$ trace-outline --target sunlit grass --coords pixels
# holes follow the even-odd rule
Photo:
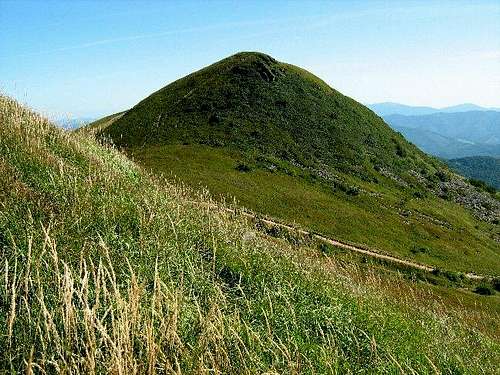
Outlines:
[[[396,188],[388,179],[377,184],[366,182],[360,185],[364,191],[358,195],[353,196],[339,190],[334,192],[331,186],[311,177],[308,173],[282,162],[284,168],[271,171],[248,160],[246,155],[231,150],[200,145],[162,145],[130,148],[127,152],[140,164],[154,173],[168,176],[198,189],[207,187],[214,197],[235,198],[239,204],[255,211],[288,223],[296,223],[307,229],[404,258],[450,270],[491,275],[499,275],[498,244],[491,238],[497,231],[497,225],[478,221],[464,208],[456,204],[430,195],[424,198],[415,198],[411,189]],[[237,170],[238,163],[247,163],[252,170],[244,172]],[[353,179],[353,184],[359,185],[360,179]]]
[[[191,201],[210,202],[209,196],[149,175],[111,147],[100,146],[84,134],[66,134],[4,96],[0,100],[0,248],[3,260],[0,275],[0,368],[5,372],[88,373],[409,373],[493,373],[500,358],[498,339],[465,319],[474,311],[477,320],[488,319],[480,306],[447,306],[430,289],[414,287],[396,274],[387,279],[358,265],[341,263],[315,249],[264,236],[241,217],[216,204],[196,206]]]

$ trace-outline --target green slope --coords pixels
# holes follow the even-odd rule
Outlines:
[[[106,128],[121,117],[126,112],[118,112],[120,113],[113,114],[102,118],[93,122],[87,126],[85,127],[81,127],[75,130],[75,131],[90,130],[95,131],[99,131]]]
[[[299,68],[279,62],[266,55],[255,53],[240,53],[176,81],[148,97],[100,130],[102,135],[110,137],[140,163],[158,173],[173,174],[190,186],[207,187],[213,194],[231,199],[235,197],[245,207],[287,222],[293,222],[339,239],[371,247],[378,250],[447,269],[500,275],[498,219],[500,206],[497,200],[471,186],[449,171],[443,163],[424,154],[393,131],[377,116],[360,104],[330,88],[318,78]]]
[[[7,98],[0,97],[0,246],[2,264],[0,276],[0,372],[85,373],[259,373],[395,373],[402,371],[421,373],[493,373],[500,357],[498,341],[498,295],[480,296],[464,291],[431,288],[409,283],[398,275],[383,275],[356,266],[337,263],[312,247],[297,246],[263,236],[238,216],[210,204],[207,198],[148,174],[114,149],[103,147],[81,132],[66,133]]]
[[[457,204],[411,187],[403,189],[393,186],[389,178],[382,177],[378,183],[367,183],[346,175],[338,174],[348,183],[333,190],[329,184],[301,169],[283,162],[273,171],[249,160],[243,155],[234,151],[200,145],[170,145],[128,149],[128,153],[136,160],[149,169],[199,189],[207,187],[216,198],[231,200],[234,196],[238,203],[259,213],[352,243],[449,270],[495,275],[500,275],[498,236],[498,225],[475,220],[469,211]],[[242,164],[250,167],[249,171],[241,171],[237,168]]]

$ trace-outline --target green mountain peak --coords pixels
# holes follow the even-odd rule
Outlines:
[[[118,145],[124,147],[169,144],[197,144],[234,149],[243,152],[276,157],[303,166],[327,165],[336,169],[364,176],[372,175],[375,168],[395,171],[428,169],[432,163],[425,155],[392,130],[374,113],[359,103],[333,89],[320,79],[305,70],[292,65],[280,62],[268,55],[256,52],[240,52],[174,82],[147,97],[102,131]]]

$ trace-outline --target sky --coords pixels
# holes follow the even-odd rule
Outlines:
[[[440,107],[468,102],[484,106],[500,107],[500,1],[285,1],[110,1],[0,1],[0,90],[52,118],[97,117],[128,109],[153,92],[181,77],[239,51],[261,51],[278,59],[307,69],[341,92],[363,103],[392,101],[407,104]]]

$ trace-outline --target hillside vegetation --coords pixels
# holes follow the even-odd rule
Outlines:
[[[0,273],[0,369],[12,373],[221,373],[495,373],[500,356],[496,325],[499,314],[483,307],[491,298],[498,307],[498,296],[466,296],[474,302],[448,303],[429,289],[409,283],[395,274],[390,280],[352,265],[342,265],[314,248],[264,236],[239,216],[186,189],[149,175],[114,149],[100,145],[82,132],[67,134],[10,99],[0,97],[0,250],[3,258]]]
[[[102,137],[110,139],[143,166],[157,174],[164,174],[196,188],[207,188],[214,197],[230,200],[234,197],[241,205],[262,214],[349,242],[449,270],[495,275],[500,275],[499,248],[500,235],[499,230],[500,202],[491,195],[451,172],[444,163],[425,154],[394,131],[369,109],[331,88],[309,72],[259,53],[239,53],[174,82],[146,98],[129,110],[94,123],[95,131]]]

